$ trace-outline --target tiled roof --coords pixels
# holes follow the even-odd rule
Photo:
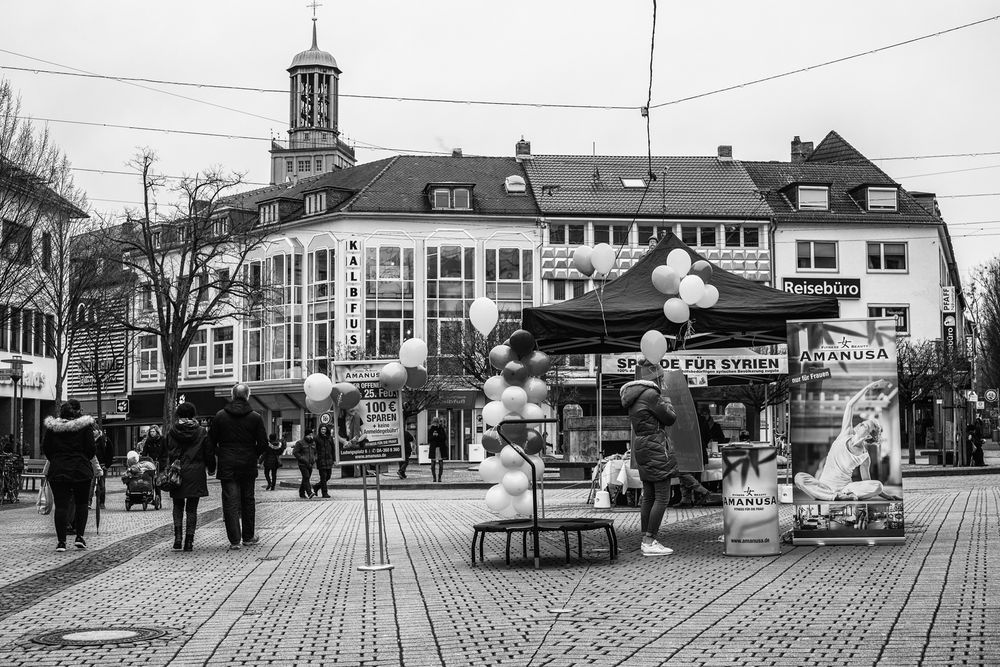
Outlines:
[[[848,163],[857,162],[871,164],[869,160],[835,131],[830,131],[810,155],[806,161],[811,162]]]
[[[714,157],[653,157],[652,170],[658,179],[650,183],[644,199],[642,188],[624,188],[621,178],[641,178],[649,181],[650,164],[645,156],[593,156],[539,155],[525,162],[525,168],[543,214],[561,214],[635,216],[641,201],[641,216],[748,218],[766,219],[771,213],[756,192],[756,187],[739,161],[722,161]]]
[[[744,167],[764,195],[776,221],[844,223],[893,223],[936,222],[934,218],[907,193],[900,188],[898,196],[898,210],[894,212],[868,212],[864,206],[864,190],[854,191],[857,187],[866,185],[895,187],[899,185],[866,159],[863,163],[843,163],[815,162],[811,161],[798,163],[776,162],[743,162]],[[829,211],[798,211],[788,197],[786,187],[796,183],[830,184]]]
[[[526,177],[521,165],[512,157],[481,157],[421,156],[403,155],[392,159],[392,163],[379,175],[365,186],[343,207],[344,211],[367,212],[430,213],[432,210],[426,194],[426,188],[429,183],[458,183],[473,184],[473,213],[500,215],[537,215],[538,211],[530,191],[519,195],[508,194],[504,187],[505,178],[512,175]]]

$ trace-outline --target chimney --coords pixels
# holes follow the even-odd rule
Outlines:
[[[930,214],[940,218],[941,214],[936,197],[935,193],[921,192],[909,192],[908,194],[915,199],[918,204]]]
[[[532,158],[530,141],[526,141],[522,135],[521,140],[516,143],[515,150],[515,158],[519,160],[530,159]]]
[[[732,146],[730,145],[719,145],[717,151],[717,156],[719,160],[723,162],[728,162],[733,161]]]
[[[809,158],[813,151],[814,146],[813,142],[802,142],[799,136],[796,135],[791,142],[791,163],[800,163],[805,161]]]
[[[463,156],[462,148],[458,147],[459,148],[453,148],[452,153],[452,157],[456,157],[459,158]]]

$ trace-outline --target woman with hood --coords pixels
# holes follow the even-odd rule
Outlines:
[[[62,552],[66,551],[67,526],[71,525],[75,533],[74,545],[78,549],[86,549],[85,532],[88,516],[88,503],[94,472],[93,459],[96,452],[93,417],[82,415],[79,401],[71,399],[61,405],[58,418],[48,417],[43,421],[46,428],[42,444],[42,451],[48,460],[47,481],[52,492],[55,507],[53,514],[57,537],[57,551]],[[73,517],[69,517],[71,505],[74,509]]]
[[[174,551],[180,551],[182,547],[181,541],[184,536],[183,551],[192,551],[197,519],[199,499],[208,495],[207,474],[214,473],[215,465],[207,430],[198,423],[196,408],[191,402],[185,402],[178,406],[175,413],[175,421],[167,432],[166,447],[169,463],[180,461],[180,484],[169,493],[173,501]],[[186,534],[182,531],[186,515]]]
[[[673,550],[662,545],[656,540],[657,534],[669,501],[671,491],[670,478],[678,472],[675,457],[669,446],[664,428],[676,422],[676,415],[668,398],[661,396],[658,383],[648,380],[636,380],[625,384],[620,391],[621,403],[628,411],[634,435],[633,455],[643,487],[641,511],[642,551],[643,556],[672,555]]]

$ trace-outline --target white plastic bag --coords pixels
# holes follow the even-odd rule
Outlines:
[[[48,515],[51,513],[53,506],[53,500],[52,493],[47,480],[43,480],[40,489],[36,505],[38,513],[42,515]]]

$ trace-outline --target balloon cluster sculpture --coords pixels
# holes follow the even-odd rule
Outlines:
[[[488,491],[485,498],[488,509],[506,516],[532,513],[531,466],[514,448],[503,441],[496,427],[504,421],[522,419],[541,419],[545,417],[541,405],[548,397],[548,387],[543,378],[550,368],[551,361],[546,353],[536,350],[534,336],[526,330],[517,330],[503,343],[494,347],[489,353],[489,363],[498,373],[484,381],[483,390],[489,400],[482,410],[483,420],[488,429],[483,436],[482,445],[487,451],[499,455],[485,458],[478,468],[482,479],[494,485]],[[546,442],[540,431],[525,424],[511,424],[503,427],[503,435],[515,445],[521,448],[534,464],[536,479],[540,479],[544,471],[544,464],[540,454]]]
[[[306,406],[311,413],[318,415],[330,411],[335,405],[338,409],[347,410],[353,409],[360,403],[361,397],[360,391],[354,384],[347,382],[334,383],[330,377],[322,373],[313,373],[306,378],[303,384]]]
[[[428,354],[428,347],[423,340],[416,338],[410,338],[402,342],[399,351],[399,362],[391,362],[385,365],[380,372],[379,380],[382,387],[389,391],[398,391],[404,388],[418,389],[424,385],[429,377],[425,365]]]

